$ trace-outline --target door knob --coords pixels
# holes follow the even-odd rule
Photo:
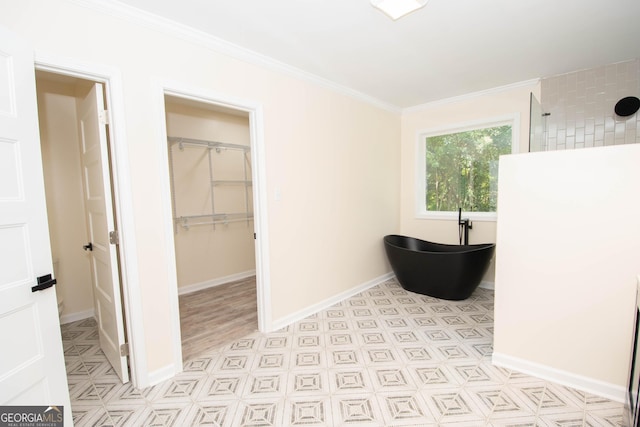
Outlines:
[[[87,245],[83,245],[83,249],[86,251],[89,250],[87,251],[91,251],[93,250],[93,246],[91,242],[90,241]]]

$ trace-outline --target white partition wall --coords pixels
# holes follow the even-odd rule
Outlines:
[[[494,363],[622,401],[625,393],[630,359],[636,284],[636,278],[640,270],[640,144],[578,150],[532,153],[501,157],[500,168],[496,261]]]

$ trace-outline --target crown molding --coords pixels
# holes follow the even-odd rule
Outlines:
[[[204,47],[218,53],[226,55],[242,61],[267,68],[329,89],[339,93],[388,111],[398,114],[402,112],[401,108],[316,75],[305,71],[272,58],[177,22],[125,4],[117,0],[67,0],[70,2],[89,9],[120,19],[125,19],[137,25],[167,34]]]
[[[532,87],[536,85],[540,82],[539,78],[527,80],[497,87],[448,98],[443,99],[422,104],[402,109],[402,115],[406,114],[419,112],[430,109],[440,107],[444,105],[451,104],[484,96],[496,94],[524,87]]]

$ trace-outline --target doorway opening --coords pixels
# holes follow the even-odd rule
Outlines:
[[[57,282],[56,290],[61,324],[91,318],[96,320],[101,350],[123,382],[128,382],[130,376],[126,343],[126,331],[123,312],[119,244],[118,240],[110,156],[110,139],[105,91],[105,86],[99,82],[69,75],[37,70],[36,75],[39,120],[47,207],[54,272]]]
[[[255,234],[251,118],[248,112],[228,107],[165,94],[164,101],[173,224],[173,231],[180,319],[182,358],[187,361],[259,329]]]

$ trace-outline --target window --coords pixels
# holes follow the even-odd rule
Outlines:
[[[497,204],[498,166],[499,155],[513,153],[515,119],[494,121],[420,134],[419,140],[420,146],[418,151],[421,158],[420,168],[422,173],[418,199],[419,214],[429,217],[441,215],[447,216],[445,212],[457,212],[459,207],[466,213],[477,213],[476,217],[494,217]]]

